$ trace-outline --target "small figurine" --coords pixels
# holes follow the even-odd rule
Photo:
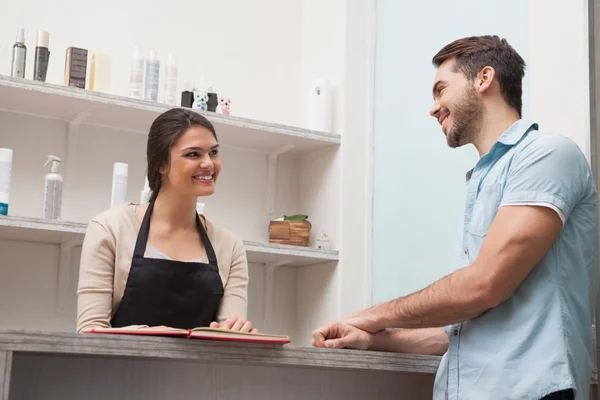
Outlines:
[[[194,97],[194,101],[192,105],[193,110],[194,109],[199,109],[203,111],[207,111],[208,107],[207,105],[208,103],[208,95],[206,91],[201,91],[195,90],[193,91]]]
[[[223,97],[219,97],[219,104],[217,107],[216,112],[217,114],[221,114],[230,115],[230,105],[231,101],[230,98]]]
[[[330,240],[326,234],[325,233],[321,233],[318,237],[316,243],[318,248],[322,250],[329,250],[330,248]]]

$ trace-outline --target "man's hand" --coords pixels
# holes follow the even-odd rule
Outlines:
[[[257,329],[252,327],[252,323],[244,318],[240,318],[235,315],[231,316],[221,325],[217,322],[212,322],[210,325],[211,328],[218,328],[236,331],[244,332],[257,333],[258,331]]]
[[[361,330],[353,326],[340,322],[334,322],[322,326],[313,332],[312,337],[312,345],[316,347],[333,348],[345,348],[361,350],[367,350],[371,347],[373,336],[369,333]]]

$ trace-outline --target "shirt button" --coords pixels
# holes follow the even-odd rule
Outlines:
[[[464,253],[466,255],[470,254],[469,253],[468,249],[466,249]]]
[[[453,330],[452,328],[452,335],[457,336],[458,334],[458,329],[454,328]]]

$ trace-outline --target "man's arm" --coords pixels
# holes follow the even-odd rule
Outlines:
[[[409,354],[434,355],[442,355],[448,350],[448,337],[443,328],[425,328],[423,329],[409,329],[405,330],[397,329],[387,329],[377,333],[372,336],[371,344],[368,350],[394,352]]]
[[[473,264],[447,276],[418,292],[395,300],[377,305],[343,321],[349,324],[370,332],[377,332],[390,327],[411,328],[439,327],[474,318],[507,300],[540,260],[548,251],[556,239],[562,227],[562,222],[558,214],[552,209],[541,206],[502,206],[494,219],[482,246],[478,257]]]

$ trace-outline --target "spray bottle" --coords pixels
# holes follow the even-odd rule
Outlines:
[[[48,219],[60,219],[61,213],[62,192],[63,178],[60,174],[59,171],[61,160],[58,156],[49,155],[47,161],[44,165],[44,167],[50,163],[50,173],[45,175],[44,203],[43,206],[43,218]]]

